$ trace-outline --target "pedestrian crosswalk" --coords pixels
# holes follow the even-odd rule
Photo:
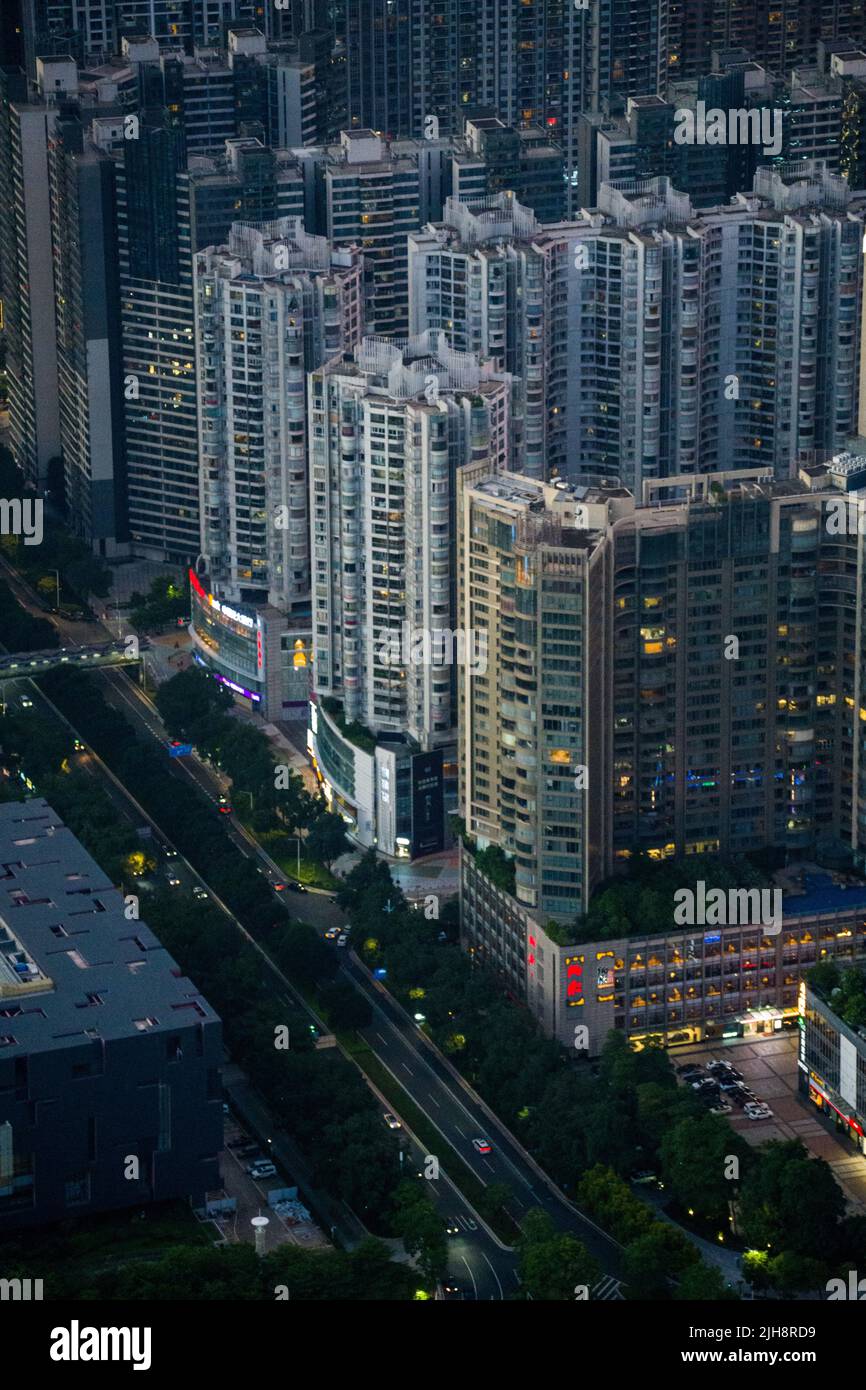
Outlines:
[[[590,1290],[590,1300],[604,1300],[608,1301],[624,1299],[622,1282],[611,1276],[606,1276]]]

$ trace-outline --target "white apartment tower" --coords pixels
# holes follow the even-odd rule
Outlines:
[[[452,661],[402,659],[408,634],[429,633],[432,651],[446,651],[448,634],[455,628],[455,507],[457,466],[479,459],[508,463],[510,381],[474,356],[448,348],[444,334],[432,332],[403,341],[365,338],[350,361],[336,359],[312,374],[309,381],[310,457],[312,501],[314,679],[317,696],[340,700],[346,723],[361,722],[376,736],[407,736],[421,749],[440,747],[455,739],[455,671]]]
[[[283,219],[260,228],[233,224],[227,246],[209,248],[195,256],[195,315],[200,459],[201,547],[214,588],[232,602],[267,603],[286,612],[306,604],[309,592],[309,531],[306,449],[305,373],[354,345],[361,333],[361,258],[357,249],[332,249],[325,238],[308,236],[297,221]]]

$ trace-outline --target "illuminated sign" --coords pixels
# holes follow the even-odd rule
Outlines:
[[[582,955],[573,957],[566,956],[564,960],[566,980],[566,997],[569,1007],[580,1005],[584,1003],[583,997],[583,970],[585,957]]]
[[[240,612],[226,603],[221,602],[211,594],[206,592],[192,569],[189,569],[189,577],[191,585],[200,598],[205,601],[217,612],[223,616],[247,628],[252,629],[256,627],[256,619]]]

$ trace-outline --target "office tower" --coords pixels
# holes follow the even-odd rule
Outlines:
[[[288,610],[309,600],[309,525],[306,460],[306,374],[334,356],[350,350],[361,337],[361,259],[357,249],[331,248],[326,239],[308,236],[297,221],[269,223],[264,231],[238,224],[232,226],[227,246],[210,248],[195,255],[194,268],[202,507],[202,551],[217,592],[233,603],[261,601]]]
[[[483,110],[466,118],[461,137],[456,140],[452,164],[451,193],[464,202],[483,195],[493,196],[502,191],[508,191],[533,211],[540,221],[557,222],[564,218],[567,201],[564,156],[561,148],[539,126],[509,127],[494,114]]]
[[[7,0],[0,12],[0,68],[9,67],[14,69],[23,68],[25,60],[24,51],[24,40],[22,16],[22,0]]]
[[[49,143],[49,155],[60,428],[68,525],[102,557],[125,552],[127,536],[123,375],[114,160],[91,143],[79,107],[61,107]]]
[[[6,866],[6,897],[0,934],[0,976],[3,1005],[0,1039],[0,1231],[27,1228],[155,1202],[188,1201],[198,1208],[219,1184],[218,1155],[223,1143],[222,1095],[218,1078],[223,1057],[220,1019],[143,921],[129,921],[121,894],[44,800],[0,804],[0,853]]]
[[[161,52],[156,39],[124,40],[124,52],[132,56],[139,68],[143,106],[166,108],[183,128],[186,148],[189,154],[219,152],[226,140],[240,134],[245,123],[257,122],[263,126],[267,124],[269,107],[270,55],[265,34],[256,29],[230,30],[225,49],[197,47],[190,53],[179,51]]]
[[[451,146],[447,140],[394,142],[388,145],[371,130],[354,130],[342,132],[339,146],[316,147],[299,152],[299,165],[309,191],[305,223],[307,228],[339,244],[358,243],[363,250],[365,267],[365,328],[370,334],[405,334],[407,321],[406,266],[406,236],[430,218],[440,215],[445,192]]]
[[[720,75],[710,74],[693,83],[672,85],[668,99],[655,95],[629,97],[625,115],[615,118],[594,114],[582,114],[578,121],[579,185],[585,207],[595,206],[601,183],[635,183],[667,175],[676,189],[688,194],[694,208],[718,206],[752,185],[755,168],[761,163],[779,163],[785,146],[774,155],[760,143],[735,140],[719,145],[696,140],[680,144],[677,133],[685,112],[723,110],[754,111],[767,111],[767,133],[772,133],[772,111],[782,110],[782,129],[786,129],[783,101],[776,98],[774,83],[763,70],[751,64],[748,71],[740,69]]]
[[[60,456],[61,438],[57,388],[57,343],[55,327],[53,260],[49,192],[48,150],[57,117],[57,99],[77,92],[77,74],[74,62],[39,62],[39,86],[30,101],[24,80],[13,74],[0,74],[0,183],[6,192],[0,217],[0,280],[3,290],[6,337],[11,451],[28,482],[42,489],[48,485],[48,463]]]
[[[180,176],[181,194],[189,218],[189,244],[197,250],[226,243],[233,222],[256,224],[284,218],[303,218],[305,203],[304,183],[295,158],[287,151],[272,149],[254,137],[240,137],[226,142],[224,151],[215,156],[196,156]]]
[[[469,203],[448,197],[442,221],[408,237],[409,323],[411,336],[430,330],[443,330],[454,349],[488,359],[512,377],[511,425],[512,431],[511,458],[513,470],[540,479],[547,468],[546,439],[548,345],[544,317],[545,300],[544,261],[533,248],[533,237],[542,230],[532,212],[506,193]]]
[[[124,379],[130,383],[125,392],[128,487],[130,536],[137,554],[150,558],[193,562],[199,551],[199,502],[193,313],[189,243],[183,235],[183,208],[179,177],[184,164],[183,132],[163,111],[142,112],[138,139],[124,141],[117,177]]]
[[[350,361],[333,360],[310,376],[308,397],[312,510],[314,675],[316,696],[312,719],[312,750],[328,796],[351,821],[358,841],[394,855],[400,839],[420,853],[417,834],[411,830],[413,757],[417,754],[437,754],[438,844],[442,845],[442,754],[453,747],[455,735],[455,580],[453,554],[456,467],[475,458],[508,460],[509,381],[473,357],[450,349],[441,333],[401,342],[366,337]]]

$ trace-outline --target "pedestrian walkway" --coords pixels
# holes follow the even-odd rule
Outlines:
[[[622,1282],[611,1276],[606,1276],[590,1290],[590,1300],[595,1301],[611,1301],[624,1299]]]

